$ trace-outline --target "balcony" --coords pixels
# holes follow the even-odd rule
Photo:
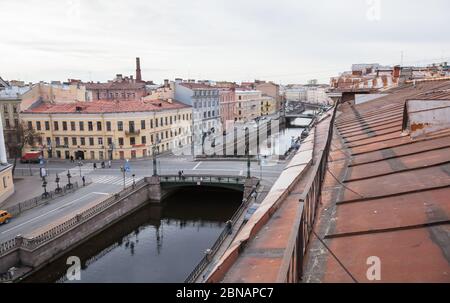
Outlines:
[[[125,135],[128,136],[136,136],[140,135],[140,130],[131,129],[127,131],[125,131]]]

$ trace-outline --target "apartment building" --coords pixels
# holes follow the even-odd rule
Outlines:
[[[0,205],[9,197],[14,193],[14,187],[12,171],[12,165],[8,164],[6,150],[5,145],[5,141],[3,133],[3,126],[2,119],[0,119]]]
[[[235,93],[236,97],[236,106],[235,121],[249,122],[261,116],[261,102],[263,102],[262,93],[261,91],[254,90],[240,87],[236,89]]]
[[[36,142],[35,146],[27,146],[25,152],[32,150],[41,150],[47,158],[100,160],[141,158],[152,155],[153,150],[160,152],[165,152],[191,143],[191,129],[192,111],[191,107],[172,99],[164,100],[138,101],[101,101],[60,104],[43,103],[20,113],[20,117],[25,127],[35,129],[42,137],[41,142]]]

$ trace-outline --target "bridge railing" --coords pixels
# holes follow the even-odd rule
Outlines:
[[[135,191],[139,190],[147,185],[146,179],[142,179],[135,184],[128,187],[120,192],[113,195],[86,210],[40,234],[30,238],[26,238],[22,237],[9,240],[0,244],[0,256],[4,253],[19,247],[26,248],[32,250],[41,245],[52,240],[63,233],[75,226],[82,223],[87,220],[100,213],[110,206],[118,202],[121,198],[125,197]]]
[[[204,175],[192,175],[188,176],[168,175],[164,175],[166,176],[161,176],[160,181],[163,182],[186,183],[216,183],[239,184],[244,184],[246,179],[245,177],[218,176]]]
[[[202,258],[198,264],[185,280],[185,283],[194,283],[198,279],[200,275],[207,267],[211,263],[213,258],[217,253],[220,248],[228,236],[231,234],[232,230],[236,225],[239,219],[252,201],[252,195],[256,192],[256,188],[259,183],[258,183],[255,188],[250,192],[248,196],[244,198],[241,205],[230,220],[231,225],[227,225],[223,230],[213,245],[205,256]]]
[[[287,258],[283,259],[283,264],[277,282],[285,283],[286,282],[296,282],[301,281],[303,273],[303,263],[304,257],[316,216],[316,211],[321,198],[322,185],[326,175],[328,160],[333,134],[333,130],[337,107],[335,104],[331,117],[325,145],[323,150],[319,156],[318,160],[313,168],[313,172],[307,183],[299,201],[303,204],[300,208],[296,222],[298,222],[298,231],[295,237],[290,239],[289,248],[286,254]],[[314,139],[314,151],[316,148],[316,139]]]

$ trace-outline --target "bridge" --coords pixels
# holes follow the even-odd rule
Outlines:
[[[231,176],[209,175],[190,175],[186,176],[170,175],[164,175],[160,177],[160,183],[163,190],[171,190],[180,188],[185,187],[193,187],[202,186],[222,188],[243,191],[247,178],[243,176]]]

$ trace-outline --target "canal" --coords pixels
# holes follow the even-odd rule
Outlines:
[[[222,190],[189,188],[180,191],[169,197],[159,205],[149,205],[144,207],[60,258],[46,267],[24,280],[25,282],[103,283],[114,282],[147,282],[151,283],[166,282],[183,282],[204,255],[204,251],[212,246],[225,226],[225,222],[229,220],[238,208],[242,199],[242,192]],[[65,262],[69,256],[76,256],[80,258],[82,267],[80,281],[67,281],[66,272],[69,267]]]

